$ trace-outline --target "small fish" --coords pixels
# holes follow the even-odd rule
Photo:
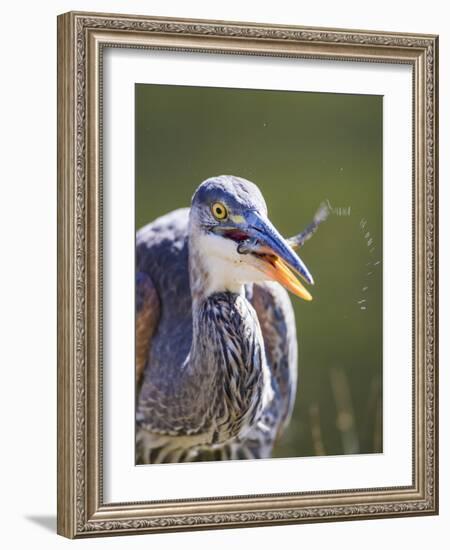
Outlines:
[[[299,248],[303,246],[306,241],[310,239],[317,230],[320,224],[324,222],[328,218],[331,211],[330,206],[328,202],[322,202],[315,214],[311,223],[299,234],[288,239],[289,245],[293,248]]]

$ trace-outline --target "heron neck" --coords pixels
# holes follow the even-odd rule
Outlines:
[[[193,329],[193,336],[190,357],[191,363],[198,366],[205,374],[205,363],[212,365],[221,361],[226,348],[231,340],[239,345],[241,341],[251,341],[255,343],[262,354],[258,362],[265,361],[264,350],[264,344],[258,319],[252,306],[245,297],[245,289],[243,285],[232,289],[211,284],[210,275],[204,268],[200,261],[196,261],[195,257],[191,259],[190,274],[190,281],[192,301]],[[240,357],[244,362],[246,357]]]
[[[217,426],[214,438],[218,444],[237,436],[243,436],[254,423],[259,421],[262,411],[272,397],[270,373],[266,361],[263,339],[256,313],[248,300],[239,294],[228,292],[221,292],[210,295],[193,310],[193,337],[190,358],[190,369],[194,379],[198,381],[201,375],[202,393],[208,396],[208,422],[213,426]]]
[[[189,250],[189,267],[192,302],[193,329],[192,344],[189,356],[189,370],[193,379],[202,385],[202,394],[208,395],[208,415],[213,425],[219,417],[229,419],[219,431],[218,440],[223,441],[242,433],[256,418],[272,397],[270,373],[266,361],[264,343],[257,314],[251,304],[246,298],[244,285],[233,285],[226,273],[215,272],[215,266],[205,265],[202,256],[198,251],[195,234],[190,233]]]
[[[229,274],[229,266],[221,264],[220,260],[206,264],[203,256],[198,251],[194,242],[190,241],[189,252],[189,263],[190,285],[192,301],[195,307],[199,307],[210,296],[217,293],[226,292],[243,296],[245,295],[245,288],[242,283],[238,283],[231,278]]]

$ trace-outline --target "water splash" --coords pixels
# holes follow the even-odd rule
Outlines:
[[[373,260],[372,258],[376,252],[376,246],[372,235],[368,226],[368,222],[366,218],[361,218],[359,224],[362,235],[368,249],[369,254],[370,258],[368,262],[365,263],[365,267],[368,268],[366,274],[366,278],[372,278],[375,271],[381,263],[381,259]],[[356,301],[358,306],[361,311],[367,311],[368,303],[367,299],[360,296]],[[366,293],[369,288],[369,286],[366,280],[366,284],[361,288],[361,294]]]
[[[362,218],[359,222],[359,226],[369,254],[369,261],[365,263],[366,270],[366,280],[364,286],[362,286],[360,295],[356,302],[361,311],[366,311],[368,308],[368,300],[362,296],[369,290],[368,278],[372,279],[375,272],[381,264],[381,260],[372,258],[376,255],[377,248],[374,237],[371,233],[367,218]],[[333,206],[328,198],[323,203],[328,216],[329,213],[339,217],[351,215],[351,206]]]

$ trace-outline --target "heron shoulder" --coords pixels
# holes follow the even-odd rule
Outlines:
[[[171,212],[155,220],[138,230],[136,237],[136,270],[145,272],[151,279],[162,302],[168,304],[168,300],[176,299],[186,301],[190,303],[189,281],[188,274],[188,246],[187,239],[189,208],[182,208]]]
[[[144,226],[137,231],[136,240],[137,247],[144,245],[151,246],[169,240],[175,240],[187,236],[187,231],[190,208],[180,208],[159,217]]]

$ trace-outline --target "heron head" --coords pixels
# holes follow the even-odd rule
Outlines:
[[[269,220],[265,201],[258,187],[253,183],[240,177],[230,176],[218,176],[206,180],[197,189],[192,199],[192,205],[190,213],[190,247],[195,249],[195,261],[200,261],[213,282],[212,286],[217,290],[233,290],[247,283],[271,280],[277,281],[293,293],[306,300],[312,300],[311,296],[298,278],[302,277],[308,284],[313,284],[313,279],[306,266]]]

